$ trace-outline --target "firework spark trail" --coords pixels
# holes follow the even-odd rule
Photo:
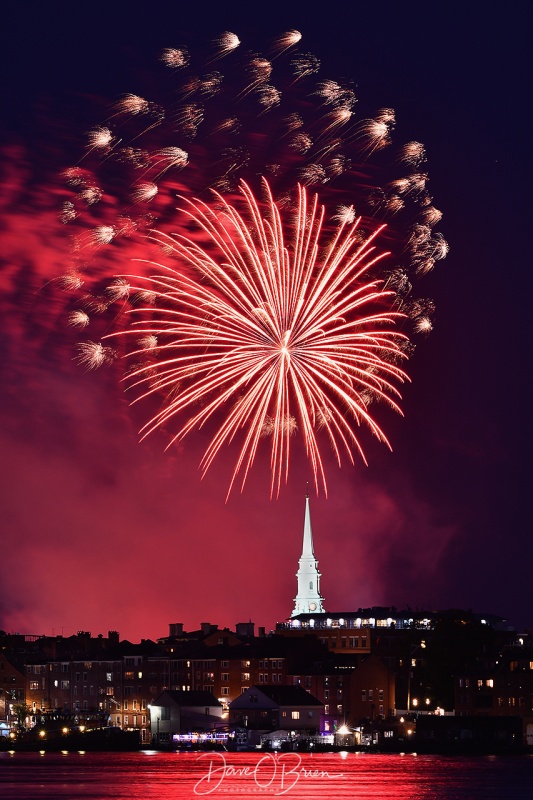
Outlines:
[[[228,494],[241,472],[243,488],[266,428],[271,428],[271,495],[277,496],[289,470],[292,418],[297,421],[313,471],[316,489],[327,489],[318,431],[322,428],[334,450],[339,466],[344,452],[353,463],[353,451],[365,456],[353,426],[366,425],[380,440],[388,444],[385,434],[367,410],[370,400],[379,397],[399,412],[397,383],[408,378],[396,362],[405,358],[402,347],[406,337],[395,325],[404,315],[390,308],[396,295],[367,274],[388,254],[376,251],[374,241],[380,230],[360,243],[358,223],[341,223],[331,242],[323,242],[323,208],[300,187],[293,231],[283,219],[264,180],[265,202],[259,203],[246,183],[241,186],[243,211],[215,192],[215,206],[183,198],[185,212],[210,238],[206,249],[184,234],[154,234],[179,262],[179,268],[158,265],[163,272],[145,280],[157,306],[129,309],[134,324],[111,337],[143,337],[148,347],[134,347],[128,357],[146,357],[146,363],[133,368],[127,378],[131,388],[141,391],[137,400],[180,386],[142,430],[143,437],[173,419],[190,414],[169,443],[173,444],[214,418],[217,429],[200,463],[204,474],[224,445],[243,435]],[[148,288],[142,280],[137,290]]]
[[[90,332],[91,340],[78,346],[78,360],[87,370],[111,363],[117,352],[98,341],[121,326],[126,308],[132,312],[131,332],[140,338],[135,356],[145,362],[129,371],[130,382],[144,397],[168,392],[162,410],[143,428],[143,435],[172,420],[180,421],[175,442],[203,425],[219,426],[200,466],[204,473],[224,444],[239,440],[239,454],[229,489],[240,474],[243,486],[262,439],[271,437],[272,496],[288,476],[292,437],[298,431],[305,444],[317,486],[327,487],[318,443],[328,439],[337,460],[363,452],[353,428],[364,424],[381,440],[389,444],[367,408],[378,397],[399,411],[397,384],[407,378],[399,367],[415,350],[407,335],[426,336],[433,327],[434,305],[411,296],[415,280],[430,271],[449,251],[443,236],[432,229],[442,218],[428,193],[425,148],[416,140],[393,148],[394,110],[365,111],[350,82],[315,77],[321,65],[315,55],[297,50],[302,35],[293,29],[272,40],[265,56],[242,46],[236,34],[227,32],[197,48],[167,47],[160,55],[159,66],[166,74],[154,84],[154,99],[128,92],[111,105],[108,118],[90,130],[81,163],[63,172],[69,195],[61,204],[60,221],[74,230],[72,262],[56,284],[73,295],[66,316],[71,327]],[[135,259],[140,275],[109,279],[125,269],[116,263]],[[179,269],[161,263],[158,276],[146,278],[154,262],[178,260]],[[254,198],[262,180],[265,204]],[[182,198],[176,214],[175,196]]]

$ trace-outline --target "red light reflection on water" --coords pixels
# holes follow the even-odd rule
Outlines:
[[[302,753],[159,753],[146,751],[141,753],[85,753],[0,753],[0,795],[3,800],[58,800],[62,798],[104,800],[111,798],[134,800],[194,800],[199,797],[238,797],[247,800],[259,797],[288,797],[294,800],[384,800],[509,800],[530,800],[533,781],[533,758],[477,758],[351,753],[312,754]]]

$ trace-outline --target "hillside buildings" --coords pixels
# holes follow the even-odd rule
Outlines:
[[[84,630],[71,637],[0,634],[0,736],[22,725],[39,725],[53,718],[81,726],[108,724],[119,729],[137,731],[142,743],[170,744],[170,739],[198,732],[228,732],[233,726],[245,731],[245,738],[253,731],[282,729],[309,735],[334,735],[348,731],[361,741],[407,736],[415,716],[453,714],[466,717],[489,715],[520,718],[525,741],[533,740],[533,647],[530,636],[520,636],[500,618],[455,611],[435,612],[376,607],[340,612],[326,612],[320,590],[320,574],[314,552],[308,496],[305,505],[303,544],[297,575],[297,592],[291,616],[267,633],[250,622],[237,624],[233,630],[205,622],[195,631],[186,631],[181,623],[170,624],[168,636],[134,643],[121,639],[116,631],[94,637]],[[428,736],[438,735],[431,726],[426,725]]]

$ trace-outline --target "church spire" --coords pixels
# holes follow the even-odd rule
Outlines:
[[[324,613],[323,600],[320,594],[320,580],[321,574],[318,570],[318,562],[315,557],[314,553],[309,500],[309,495],[307,491],[306,498],[302,554],[299,560],[299,568],[297,573],[298,589],[292,617],[302,613]]]

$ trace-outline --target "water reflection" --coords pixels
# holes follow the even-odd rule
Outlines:
[[[298,800],[384,800],[531,800],[533,781],[533,757],[508,757],[450,758],[409,754],[387,755],[342,752],[329,754],[205,753],[165,753],[146,751],[141,753],[0,753],[0,797],[4,800],[85,799],[104,800],[111,798],[134,800],[193,800],[204,795],[218,800],[224,797],[254,798],[283,796]]]

